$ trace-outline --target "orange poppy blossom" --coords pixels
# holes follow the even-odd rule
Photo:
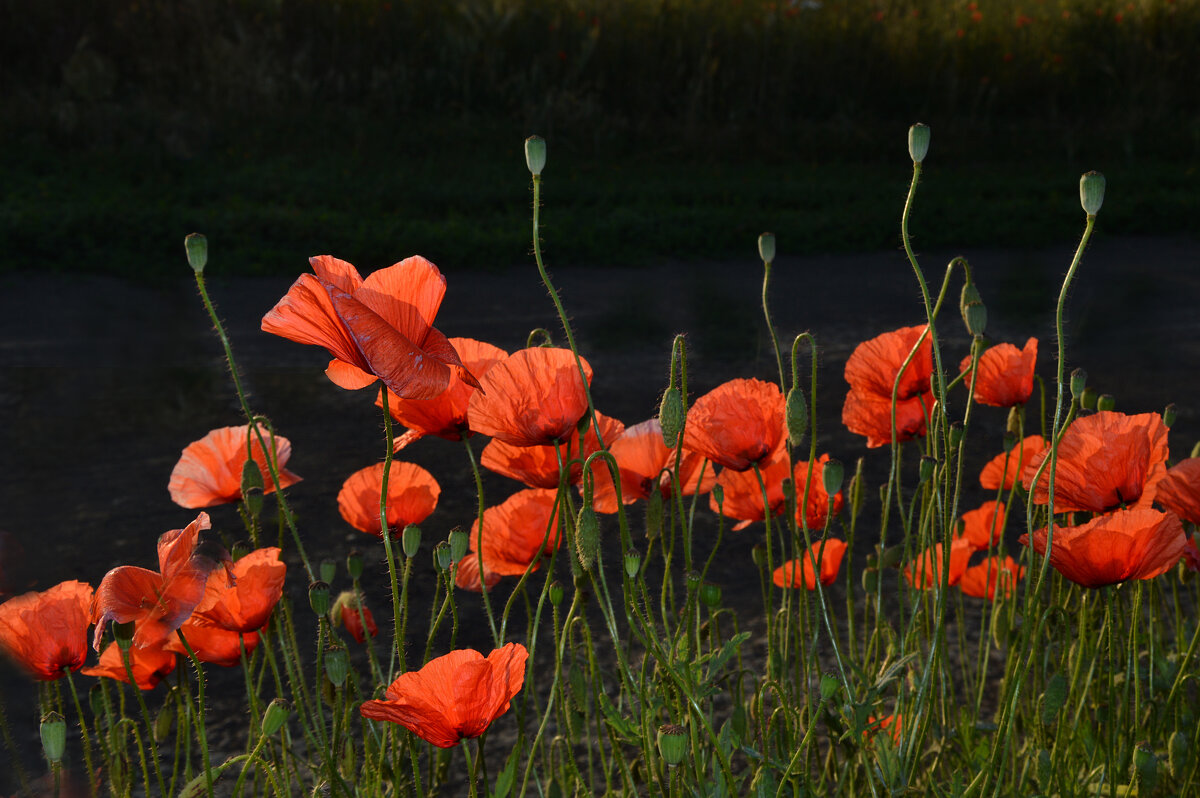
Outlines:
[[[247,442],[249,437],[249,453],[259,469],[263,479],[264,493],[271,493],[277,488],[271,478],[265,454],[256,434],[251,433],[249,425],[217,428],[183,449],[180,459],[172,470],[168,487],[171,498],[177,504],[190,510],[239,501],[242,496],[241,488],[243,467],[247,459]],[[276,435],[273,439],[276,465],[282,487],[286,488],[300,481],[300,477],[284,468],[291,455],[291,443],[285,438]],[[260,424],[259,429],[268,444],[272,441],[269,431]]]
[[[719,507],[714,496],[710,496],[710,508],[726,517],[739,520],[732,528],[737,531],[754,522],[764,520],[763,491],[754,472],[750,471],[739,472],[727,469],[721,472],[715,481],[723,489],[723,502]],[[785,508],[783,480],[789,476],[787,450],[780,446],[759,468],[772,516],[782,513]],[[804,519],[809,529],[824,529],[829,511],[829,497],[824,488],[822,477],[825,463],[830,459],[828,454],[822,454],[814,464]],[[791,473],[796,490],[797,510],[799,522],[799,505],[802,500],[808,472],[808,462],[797,461]],[[843,497],[840,491],[834,497],[834,516],[841,512]]]
[[[80,670],[86,659],[93,590],[89,584],[77,581],[65,581],[43,592],[32,591],[0,603],[0,649],[38,681],[52,681],[62,677],[69,670]]]
[[[943,558],[944,544],[939,542],[917,556],[916,561],[904,567],[903,572],[905,578],[912,587],[928,589],[941,582],[945,566]],[[948,580],[946,585],[953,586],[960,582],[966,570],[971,555],[975,550],[968,538],[962,537],[953,540],[950,547]]]
[[[1005,504],[992,500],[983,503],[980,507],[962,514],[962,527],[958,535],[968,540],[976,550],[988,549],[991,545],[998,545],[1002,540],[1005,521]]]
[[[477,390],[476,386],[463,380],[457,373],[452,373],[448,386],[442,393],[427,399],[402,399],[385,387],[381,389],[375,405],[382,406],[382,391],[388,391],[388,410],[392,417],[408,430],[394,440],[394,451],[398,452],[411,443],[427,435],[457,441],[472,435],[467,419],[467,410],[470,398]],[[507,352],[490,344],[470,338],[450,338],[450,342],[471,374],[481,379],[495,363],[507,356]]]
[[[476,550],[471,552],[465,557],[452,566],[456,587],[473,592],[481,593],[486,588],[489,592],[501,579],[501,575],[492,571],[485,565],[483,571],[483,579],[480,578],[479,558]]]
[[[267,547],[251,551],[234,562],[231,569],[234,584],[230,584],[225,573],[221,571],[212,571],[207,580],[204,599],[197,605],[190,620],[204,622],[235,633],[248,633],[256,631],[264,626],[281,597],[286,574],[286,564],[280,560],[281,549],[274,547]]]
[[[718,464],[735,471],[748,471],[757,463],[761,463],[782,446],[784,435],[784,396],[777,385],[759,379],[730,379],[697,399],[689,410],[684,433],[684,447]]]
[[[668,449],[663,441],[661,426],[656,417],[627,428],[610,443],[609,450],[617,462],[623,504],[631,504],[641,499],[646,499],[656,487],[665,499],[670,496],[672,488],[672,473],[676,463],[676,449]],[[680,482],[683,496],[707,493],[716,482],[715,468],[705,467],[705,457],[685,448],[680,459]],[[607,462],[593,461],[593,509],[600,513],[610,514],[617,511],[616,488]]]
[[[128,652],[131,668],[136,686],[142,690],[151,690],[167,675],[175,669],[177,661],[176,654],[166,649],[167,639],[153,641],[145,646],[132,646]],[[112,641],[101,653],[97,665],[83,668],[81,672],[86,675],[108,678],[127,683],[129,679],[119,645]]]
[[[867,447],[875,448],[892,443],[892,394],[896,379],[900,375],[895,411],[897,442],[905,442],[924,435],[933,403],[930,382],[932,371],[932,346],[930,338],[926,336],[906,369],[900,374],[904,361],[928,328],[925,324],[884,333],[858,345],[847,361],[843,375],[851,387],[844,402],[842,414],[843,423],[849,431],[867,438]]]
[[[197,615],[193,616],[183,623],[179,630],[199,661],[224,667],[232,667],[241,663],[241,652],[243,645],[248,656],[254,651],[260,639],[258,632],[241,633],[227,629]],[[166,640],[163,646],[165,651],[186,655],[187,650],[177,635]]]
[[[169,531],[160,536],[157,546],[160,570],[156,572],[133,566],[119,566],[109,571],[96,589],[91,617],[96,624],[92,645],[98,652],[105,627],[109,620],[121,623],[135,622],[134,647],[144,647],[165,639],[181,626],[204,599],[209,575],[220,566],[224,567],[224,578],[232,580],[230,556],[218,545],[200,541],[200,532],[211,527],[209,516],[202,511],[185,529]]]
[[[1045,449],[1045,442],[1041,435],[1029,435],[1009,452],[1003,452],[995,457],[985,465],[980,474],[979,480],[982,487],[991,490],[1010,490],[1024,474],[1035,455]],[[1031,479],[1033,472],[1029,472]]]
[[[480,458],[481,465],[495,473],[517,480],[530,487],[547,488],[557,488],[559,480],[559,454],[554,445],[526,446],[516,446],[499,439],[493,439],[484,448]],[[582,477],[582,461],[600,449],[600,438],[610,444],[624,432],[626,426],[620,421],[596,411],[595,415],[600,434],[596,435],[596,429],[585,416],[581,423],[587,423],[587,432],[583,436],[583,453],[579,452],[580,436],[577,428],[571,432],[561,453],[564,463],[569,462],[568,484],[578,484]]]
[[[967,375],[966,380],[969,387],[973,387],[974,400],[979,404],[998,407],[1009,407],[1026,404],[1032,394],[1034,382],[1033,378],[1037,358],[1038,340],[1031,336],[1021,350],[1011,343],[1002,343],[989,347],[980,357],[974,379],[969,373],[972,358],[968,355],[960,362],[959,372]]]
[[[535,347],[520,350],[495,363],[481,381],[482,389],[471,396],[468,405],[468,423],[471,429],[518,447],[551,445],[566,439],[588,411],[587,392],[574,355],[570,349]],[[586,360],[580,358],[589,386],[592,378],[592,369]]]
[[[1198,539],[1200,536],[1194,534],[1186,537],[1182,561],[1186,568],[1195,572],[1200,572],[1200,546],[1198,546]]]
[[[1054,507],[1056,513],[1084,511],[1099,513],[1115,508],[1149,508],[1154,498],[1157,485],[1167,474],[1168,431],[1159,414],[1153,413],[1129,415],[1113,411],[1102,411],[1075,420],[1062,436],[1058,449]],[[1050,453],[1048,448],[1033,457],[1022,476],[1024,487],[1031,492],[1032,502],[1045,505],[1048,501],[1049,465],[1043,472],[1036,486],[1031,485],[1036,470]]]
[[[502,576],[523,575],[532,562],[534,571],[539,567],[539,556],[551,552],[559,543],[559,520],[555,512],[556,490],[531,488],[516,492],[501,504],[486,509],[483,516],[482,546],[480,546],[479,519],[473,523],[469,540],[469,552],[462,562],[477,560],[481,548],[485,571]]]
[[[1010,556],[993,555],[977,565],[966,568],[958,585],[963,593],[970,596],[992,600],[999,584],[1006,599],[1013,594],[1017,581],[1024,575],[1024,569]]]
[[[446,289],[445,278],[434,264],[417,255],[372,273],[364,280],[352,264],[329,256],[318,256],[309,259],[315,274],[302,274],[285,295],[262,319],[261,330],[300,343],[321,346],[334,356],[325,372],[331,381],[346,389],[364,388],[379,380],[399,397],[429,400],[448,388],[452,373],[470,385],[479,385],[446,337],[432,326]]]
[[[454,748],[462,739],[477,737],[487,730],[495,719],[508,710],[511,700],[523,687],[528,650],[520,643],[510,643],[493,651],[486,657],[471,649],[456,650],[428,662],[420,670],[403,673],[387,688],[384,700],[368,700],[361,705],[360,712],[366,718],[400,724],[431,744],[441,748]]]
[[[842,414],[843,425],[852,433],[866,437],[867,448],[877,448],[890,444],[892,440],[892,404],[890,398],[851,389],[844,402]],[[899,444],[925,436],[933,405],[933,396],[930,392],[896,403],[896,439]]]
[[[1154,500],[1166,509],[1175,513],[1183,519],[1195,524],[1200,524],[1200,457],[1184,459],[1169,469],[1166,476],[1157,486]]]
[[[390,465],[388,482],[387,517],[389,528],[394,530],[409,524],[418,524],[425,520],[436,508],[440,493],[440,487],[432,475],[422,467],[412,463],[393,460]],[[382,537],[379,507],[382,490],[383,462],[354,472],[343,484],[337,498],[340,513],[345,521],[362,532]]]
[[[1176,564],[1185,553],[1185,537],[1180,519],[1174,514],[1146,508],[1136,508],[1104,514],[1075,527],[1055,527],[1049,563],[1067,579],[1084,587],[1093,588],[1114,584],[1131,579],[1150,579],[1160,575]],[[1022,536],[1018,541],[1045,556],[1047,530],[1043,528]]]
[[[783,588],[798,588],[802,586],[812,591],[816,588],[817,578],[813,568],[814,558],[818,566],[820,583],[826,586],[832,584],[836,579],[848,544],[838,538],[828,538],[816,542],[797,559],[785,563],[774,571],[772,579],[775,586]]]
[[[864,736],[870,738],[882,731],[887,731],[895,744],[899,745],[902,734],[902,717],[896,714],[892,714],[883,717],[869,716],[867,722],[867,728],[864,732]]]

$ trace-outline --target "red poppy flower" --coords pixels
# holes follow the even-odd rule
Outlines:
[[[710,497],[710,509],[741,522],[732,528],[739,531],[753,522],[764,520],[763,491],[755,474],[750,471],[740,472],[724,469],[715,481],[723,489],[723,501],[719,510],[715,497]],[[781,447],[759,468],[766,491],[772,516],[782,513],[785,507],[783,480],[789,475],[787,451]],[[824,529],[829,511],[829,498],[823,485],[824,464],[830,459],[828,454],[822,454],[814,466],[806,508],[806,522],[809,529]],[[808,462],[798,460],[792,472],[793,483],[796,487],[798,505],[801,501],[808,472]],[[834,515],[839,513],[844,501],[840,492],[834,496]]]
[[[208,577],[204,599],[196,607],[191,620],[200,621],[237,633],[251,633],[263,627],[281,597],[287,567],[279,558],[281,549],[269,547],[253,550],[235,562],[232,567],[233,585],[229,584],[228,576],[222,571],[214,571]]]
[[[325,374],[336,384],[347,389],[364,388],[380,379],[396,396],[431,399],[447,389],[453,373],[469,384],[478,385],[447,338],[432,325],[446,289],[446,281],[435,265],[418,255],[372,273],[364,280],[353,265],[327,255],[309,259],[316,275],[302,274],[279,302],[262,318],[262,330],[300,343],[321,346],[334,356]]]
[[[523,687],[528,652],[522,644],[510,643],[484,657],[479,652],[469,649],[457,650],[432,660],[419,670],[401,674],[387,689],[384,700],[371,700],[363,703],[359,712],[367,718],[398,723],[432,744],[442,748],[455,747],[461,739],[480,736],[496,718],[508,710],[511,700]]]
[[[464,558],[452,566],[457,587],[473,592],[482,592],[486,588],[489,592],[501,579],[501,575],[494,572],[485,566],[483,570],[483,579],[480,579],[480,572],[479,559],[476,552],[472,551]]]
[[[482,551],[485,570],[501,575],[523,575],[532,562],[535,571],[539,564],[537,560],[542,554],[551,552],[559,543],[558,519],[554,512],[556,491],[547,489],[527,489],[518,492],[501,504],[485,510],[483,518]],[[469,543],[470,552],[479,551],[479,523],[478,518],[472,526]],[[464,560],[479,559],[469,555]]]
[[[368,636],[373,637],[378,634],[378,628],[371,612],[362,601],[361,597],[350,591],[345,591],[339,595],[329,613],[331,622],[342,625],[355,641],[362,645]]]
[[[199,532],[210,528],[209,516],[202,512],[185,529],[169,531],[160,536],[158,543],[159,572],[132,566],[121,566],[108,571],[96,591],[93,604],[93,619],[97,623],[92,646],[98,651],[106,624],[110,620],[122,623],[135,622],[134,647],[144,647],[166,639],[190,616],[197,605],[204,599],[208,577],[222,562],[229,571],[229,556],[218,546],[199,542]]]
[[[65,581],[43,592],[29,592],[0,604],[0,650],[23,667],[36,679],[42,681],[56,680],[69,670],[78,670],[85,663],[87,652],[87,631],[91,621],[90,615],[93,592],[91,585],[77,581]]]
[[[1166,509],[1195,524],[1200,524],[1200,458],[1190,458],[1181,461],[1168,470],[1166,477],[1158,484],[1154,499]]]
[[[960,535],[969,541],[974,549],[983,550],[1000,543],[1002,539],[1005,520],[1005,505],[1001,502],[992,500],[982,504],[979,508],[967,512],[962,515],[963,526]]]
[[[262,474],[265,494],[273,492],[276,486],[271,479],[265,455],[256,435],[250,433],[249,425],[215,429],[199,440],[188,445],[172,471],[168,488],[173,501],[183,507],[193,509],[208,507],[240,500],[243,467],[247,459],[247,440],[249,435],[249,452]],[[285,488],[297,483],[301,478],[283,467],[291,456],[291,444],[286,438],[274,436],[275,459],[280,480]],[[267,429],[260,426],[264,441],[271,442],[271,436]]]
[[[197,615],[194,615],[179,628],[198,660],[223,667],[233,667],[241,664],[241,652],[243,645],[248,656],[257,647],[260,637],[258,632],[241,633],[221,627]],[[177,635],[166,640],[163,647],[167,651],[186,656],[187,652]]]
[[[1199,535],[1194,534],[1186,537],[1182,561],[1189,570],[1196,572],[1200,572],[1200,548],[1197,544]]]
[[[164,648],[168,640],[161,638],[143,647],[135,646],[129,649],[130,664],[137,687],[143,690],[153,689],[163,678],[176,668],[176,654]],[[97,665],[83,668],[81,672],[86,675],[108,678],[127,683],[129,679],[119,646],[114,642],[108,645],[101,654]]]
[[[813,567],[813,559],[818,563],[820,584],[827,586],[836,580],[847,545],[844,541],[834,538],[829,538],[816,542],[797,559],[785,563],[773,572],[773,583],[780,588],[798,588],[803,586],[810,590],[815,590],[817,580]]]
[[[1013,593],[1017,582],[1025,571],[1011,556],[996,556],[987,558],[984,562],[966,569],[959,583],[960,590],[966,595],[990,600],[994,598],[998,584],[1001,588],[1005,598],[1010,597]]]
[[[903,573],[907,581],[915,588],[928,589],[941,582],[945,566],[943,558],[944,543],[937,543],[933,547],[918,555],[916,561],[903,568]],[[967,538],[957,538],[951,544],[949,558],[949,577],[947,585],[953,586],[959,583],[962,578],[974,549]]]
[[[609,450],[617,462],[623,504],[629,504],[647,498],[656,487],[665,499],[670,496],[672,485],[671,475],[676,465],[676,450],[667,448],[663,441],[660,422],[655,418],[630,427],[612,441]],[[685,448],[680,459],[680,482],[683,495],[703,494],[709,491],[716,482],[715,467],[705,467],[705,457]],[[593,461],[593,508],[599,513],[615,513],[617,509],[616,491],[608,464]]]
[[[983,488],[993,490],[1003,489],[1010,490],[1024,474],[1035,455],[1045,449],[1045,440],[1039,435],[1030,435],[1009,452],[1003,452],[991,460],[980,473],[980,483]],[[1031,478],[1033,472],[1029,472]]]
[[[853,390],[874,395],[890,401],[897,376],[910,352],[927,329],[925,324],[884,333],[858,345],[846,362],[844,377]],[[930,379],[932,372],[932,346],[930,337],[926,335],[913,359],[901,377],[897,399],[904,401],[930,392]]]
[[[784,433],[784,396],[777,385],[756,379],[735,379],[718,386],[697,399],[689,411],[685,432],[684,447],[734,471],[746,471],[763,461],[782,445]]]
[[[416,464],[392,460],[389,470],[387,512],[388,528],[397,529],[409,524],[420,524],[435,510],[440,494],[440,486],[429,472]],[[344,483],[338,495],[339,510],[344,520],[358,530],[382,537],[379,509],[382,488],[383,462],[354,472]]]
[[[867,448],[877,448],[892,443],[892,405],[890,397],[884,397],[871,393],[852,389],[846,396],[842,413],[843,424],[850,432],[867,437]],[[926,435],[927,422],[933,406],[933,394],[929,392],[898,402],[896,406],[896,438],[898,443],[903,443]]]
[[[545,488],[557,488],[559,480],[559,453],[554,445],[536,446],[516,446],[499,439],[493,439],[483,450],[479,461],[482,465],[495,473],[517,480],[530,487]],[[583,452],[579,453],[579,436],[578,429],[571,431],[561,452],[564,463],[574,460],[569,467],[568,484],[578,484],[582,477],[582,461],[600,449],[600,438],[608,445],[616,440],[625,429],[624,424],[597,411],[595,415],[600,431],[600,437],[586,418],[580,423],[587,423],[587,431],[583,439]]]
[[[990,406],[1007,407],[1026,404],[1033,391],[1033,379],[1037,356],[1038,340],[1031,337],[1027,341],[1023,349],[1017,349],[1013,344],[1003,343],[990,347],[980,356],[974,381],[969,374],[966,379],[969,386],[974,382],[974,398],[977,403]],[[960,364],[960,372],[967,373],[971,364],[971,357],[967,356]]]
[[[469,399],[468,420],[471,429],[516,446],[552,445],[565,439],[583,418],[588,408],[586,390],[573,353],[568,349],[537,347],[520,350],[493,365],[482,381],[482,389]],[[592,370],[586,359],[581,361],[590,386]]]
[[[869,738],[873,737],[880,732],[887,731],[894,743],[898,745],[900,743],[902,734],[902,719],[900,715],[893,714],[880,718],[873,716],[868,716],[867,728],[863,735]]]
[[[1059,442],[1054,507],[1056,513],[1082,511],[1101,513],[1113,508],[1148,508],[1155,497],[1156,485],[1165,477],[1168,452],[1168,431],[1160,415],[1153,413],[1131,415],[1110,411],[1103,411],[1074,420]],[[1024,485],[1037,505],[1048,503],[1049,466],[1043,473],[1035,488],[1031,488],[1034,472],[1049,453],[1048,449],[1033,457],[1023,475]]]
[[[1056,527],[1049,563],[1067,579],[1084,587],[1095,588],[1132,579],[1151,579],[1165,572],[1179,561],[1184,552],[1185,538],[1180,518],[1172,513],[1164,513],[1151,509],[1129,509],[1106,514],[1076,527]],[[1019,542],[1045,555],[1047,531],[1043,528],[1033,532],[1032,543],[1029,534],[1022,535]]]
[[[399,451],[412,442],[427,435],[455,441],[470,435],[467,418],[469,399],[477,390],[475,386],[452,373],[447,389],[431,399],[402,399],[384,387],[380,391],[388,390],[388,409],[393,418],[409,430],[394,440],[394,451]],[[468,338],[453,338],[449,340],[472,375],[481,379],[495,363],[508,356],[505,351],[487,343]],[[382,399],[376,399],[376,405],[382,405]]]

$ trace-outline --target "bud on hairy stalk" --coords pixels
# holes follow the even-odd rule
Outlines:
[[[589,505],[584,505],[580,510],[576,520],[575,536],[577,552],[580,562],[585,571],[590,571],[595,563],[596,558],[599,552],[599,519],[594,509]]]
[[[776,243],[774,233],[767,232],[760,235],[758,239],[758,250],[761,260],[766,264],[771,264],[775,260],[776,248]]]
[[[687,731],[684,727],[674,724],[666,724],[659,727],[657,734],[657,744],[660,755],[667,767],[674,767],[682,763],[686,756],[688,745]]]
[[[948,432],[949,445],[952,450],[957,449],[960,445],[964,436],[965,432],[962,422],[958,421],[951,422]]]
[[[564,596],[564,588],[561,582],[556,580],[548,587],[548,597],[552,605],[556,607],[560,605]]]
[[[1115,397],[1110,394],[1101,394],[1096,401],[1096,407],[1098,411],[1111,411],[1115,409]]]
[[[1139,742],[1134,749],[1133,766],[1134,775],[1137,780],[1140,790],[1148,794],[1154,790],[1158,781],[1158,761],[1152,749],[1147,742]]]
[[[133,621],[125,623],[112,623],[110,627],[114,638],[116,642],[122,651],[128,651],[132,646],[132,642],[135,629],[135,625]]]
[[[798,447],[803,441],[807,432],[809,418],[807,398],[801,388],[793,388],[788,391],[785,402],[785,424],[789,442],[794,447]]]
[[[255,461],[248,458],[243,464],[241,482],[241,494],[248,513],[251,517],[256,519],[261,512],[263,503],[264,482],[261,470]]]
[[[631,549],[624,554],[624,567],[626,575],[631,579],[636,578],[641,569],[642,556],[637,550]]]
[[[336,562],[330,558],[326,558],[320,562],[319,569],[320,581],[327,583],[331,583],[334,579],[336,575]]]
[[[154,730],[154,738],[156,742],[163,743],[168,739],[173,726],[174,719],[177,713],[177,708],[174,702],[169,700],[165,700],[161,707],[155,719]],[[173,691],[179,688],[172,688]]]
[[[94,717],[99,718],[105,715],[105,705],[103,688],[102,684],[98,683],[90,688],[88,694],[88,703]]]
[[[1053,724],[1058,713],[1065,704],[1068,696],[1068,684],[1066,678],[1061,674],[1055,674],[1048,682],[1042,697],[1041,717],[1042,723],[1048,725]]]
[[[646,502],[645,511],[645,519],[646,539],[653,541],[660,536],[664,521],[664,501],[659,490],[651,490]]]
[[[1086,371],[1081,368],[1075,368],[1070,375],[1070,389],[1072,398],[1077,400],[1081,399],[1083,391],[1085,390],[1088,376]]]
[[[1169,403],[1164,409],[1162,416],[1164,425],[1169,429],[1174,425],[1177,417],[1177,409],[1175,403]]]
[[[451,560],[456,563],[462,560],[467,554],[469,542],[469,536],[467,532],[460,527],[456,527],[449,532],[448,541],[451,552]]]
[[[692,570],[685,577],[687,589],[689,594],[696,594],[700,587],[702,579],[699,572]]]
[[[722,590],[720,586],[713,583],[705,582],[700,587],[700,597],[701,601],[707,608],[716,610],[720,605],[722,597]]]
[[[402,533],[402,550],[405,556],[410,559],[414,557],[420,548],[421,538],[421,531],[419,527],[413,524],[409,524],[404,529]]]
[[[348,554],[346,560],[346,565],[347,571],[352,580],[357,580],[361,577],[363,570],[363,560],[361,552],[356,549],[352,549]]]
[[[926,156],[929,148],[931,133],[930,127],[922,123],[918,123],[911,126],[908,132],[908,147],[911,159],[918,164],[922,163]]]
[[[669,386],[664,393],[660,405],[659,420],[665,445],[673,450],[679,443],[679,437],[685,422],[686,412],[680,391],[675,386]]]
[[[193,233],[185,236],[185,249],[188,262],[195,273],[201,274],[206,267],[208,254],[206,237],[198,233]]]
[[[332,645],[326,648],[324,661],[327,677],[332,684],[339,688],[343,686],[348,675],[349,667],[349,656],[347,650],[340,646]]]
[[[447,571],[452,565],[451,551],[449,545],[446,541],[440,541],[435,545],[433,554],[435,567],[440,571]]]
[[[1094,217],[1100,209],[1104,200],[1106,184],[1106,179],[1102,174],[1096,171],[1091,171],[1080,177],[1080,199],[1082,207],[1089,217]]]
[[[984,335],[987,323],[987,312],[981,296],[974,283],[968,282],[963,287],[960,297],[960,314],[969,333],[973,336],[978,338]]]
[[[1097,409],[1098,391],[1094,388],[1089,386],[1085,388],[1079,400],[1080,407],[1084,410],[1094,411]]]
[[[820,678],[819,687],[821,698],[827,701],[837,695],[841,688],[841,684],[833,674],[829,673],[823,673]]]
[[[65,751],[66,737],[66,723],[64,718],[60,713],[52,711],[42,716],[40,724],[40,733],[44,754],[49,762],[56,765],[60,762]]]
[[[329,611],[330,605],[330,588],[327,583],[320,581],[315,581],[309,585],[308,593],[310,606],[315,614],[322,616],[326,615]]]
[[[1010,408],[1006,422],[1006,438],[1011,436],[1013,443],[1014,447],[1017,437],[1021,430],[1021,411],[1019,407],[1015,405]],[[1005,450],[1010,451],[1011,447]]]
[[[525,154],[527,167],[533,176],[540,176],[545,166],[547,156],[545,140],[538,136],[534,135],[525,140]]]
[[[291,704],[286,699],[275,698],[268,705],[264,714],[262,724],[263,735],[272,736],[283,726],[290,714]]]
[[[927,482],[932,478],[937,462],[935,458],[928,456],[922,456],[920,460],[919,471],[919,480],[918,484],[923,484]]]
[[[765,566],[766,562],[766,549],[765,545],[761,543],[757,543],[752,548],[752,560],[757,567],[761,568]]]
[[[822,483],[827,495],[833,497],[841,488],[844,477],[844,468],[841,462],[835,459],[831,459],[825,462],[822,474]]]
[[[1190,763],[1187,757],[1188,751],[1188,738],[1183,732],[1176,730],[1170,737],[1168,741],[1168,764],[1171,775],[1175,778],[1180,778],[1184,770]]]

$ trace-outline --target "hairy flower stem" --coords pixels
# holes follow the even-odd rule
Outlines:
[[[462,439],[471,467],[476,489],[478,531],[476,537],[476,550],[474,554],[477,560],[483,604],[495,646],[499,647],[503,644],[496,624],[487,586],[484,577],[483,542],[485,501],[481,473],[469,439],[464,433]],[[473,556],[469,552],[467,556]]]
[[[398,659],[400,673],[405,671],[404,640],[403,635],[401,598],[392,544],[392,538],[387,515],[388,486],[393,455],[394,438],[392,424],[392,419],[388,404],[388,390],[385,385],[380,392],[380,397],[386,442],[381,481],[381,492],[379,506],[381,532],[389,573],[393,613],[394,638],[392,652],[396,656],[389,658],[388,683],[394,679],[394,671],[391,665]]]
[[[153,733],[154,725],[140,687],[138,685],[133,672],[130,653],[128,649],[121,649],[120,652],[129,684],[132,686],[148,735],[151,750],[150,754],[160,795],[166,795],[165,787],[159,761],[156,742]],[[144,775],[148,792],[150,788],[148,771]],[[118,645],[116,642],[111,645]]]
[[[85,765],[88,772],[89,788],[92,795],[97,795],[99,791],[99,775],[93,763],[91,740],[78,694],[70,668],[65,668],[64,672],[73,701],[80,727],[84,751]]]
[[[213,794],[213,779],[208,747],[206,727],[206,680],[202,666],[180,628],[176,633],[185,650],[188,657],[196,671],[198,691],[197,697],[198,709],[194,717],[199,744],[201,749],[202,765],[204,769],[206,789],[207,794],[211,798]],[[153,738],[152,728],[148,728]]]

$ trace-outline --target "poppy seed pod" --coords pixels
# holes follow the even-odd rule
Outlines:
[[[926,156],[929,148],[931,133],[930,127],[922,123],[918,123],[911,126],[908,132],[908,147],[911,159],[918,164],[922,163]]]
[[[1081,399],[1087,383],[1087,372],[1081,368],[1076,368],[1071,372],[1070,379],[1070,389],[1072,397],[1077,400]]]
[[[1090,217],[1095,216],[1103,205],[1106,185],[1106,179],[1102,174],[1096,171],[1091,171],[1080,177],[1080,200],[1085,213]]]
[[[1113,411],[1115,408],[1115,397],[1110,394],[1101,394],[1096,401],[1096,407],[1098,411]]]
[[[819,686],[820,694],[823,700],[829,700],[838,694],[841,687],[840,683],[834,675],[830,673],[823,673],[820,678]]]
[[[185,236],[185,249],[188,262],[195,273],[201,274],[205,269],[207,262],[207,241],[204,235],[197,233],[193,233]]]
[[[357,580],[361,577],[363,570],[363,560],[361,552],[356,549],[352,549],[348,554],[346,560],[346,565],[347,571],[352,580]]]
[[[660,755],[667,767],[674,767],[682,762],[686,756],[688,743],[686,728],[675,724],[666,724],[659,727],[657,734],[657,744]]]
[[[785,421],[789,442],[794,447],[798,447],[805,438],[809,419],[807,399],[802,389],[797,387],[789,390],[785,400]]]
[[[825,462],[822,472],[822,484],[827,495],[832,497],[840,491],[844,477],[844,468],[840,461],[831,458]]]
[[[313,581],[309,587],[308,594],[310,606],[315,614],[321,616],[325,615],[329,612],[330,604],[330,588],[327,583],[320,581]]]
[[[55,764],[60,762],[65,751],[66,737],[66,723],[64,717],[58,712],[52,711],[42,716],[40,724],[40,734],[44,753],[48,761]]]
[[[766,264],[770,264],[775,260],[776,244],[774,233],[766,232],[758,236],[758,250],[761,260]]]
[[[545,140],[538,136],[534,135],[525,140],[525,155],[528,169],[533,176],[539,176],[545,167],[547,155]]]
[[[320,580],[326,583],[331,583],[334,579],[336,575],[336,562],[331,559],[327,558],[320,561],[319,570]]]
[[[626,575],[631,579],[635,579],[640,570],[642,558],[641,554],[637,550],[631,549],[624,554],[624,566]]]
[[[589,505],[585,505],[581,509],[576,520],[575,538],[578,557],[584,570],[590,571],[594,564],[599,551],[599,521],[595,510]]]
[[[327,677],[331,683],[340,688],[345,683],[349,668],[349,656],[347,650],[340,646],[330,646],[326,649],[324,658]]]
[[[548,587],[548,597],[552,605],[556,607],[560,605],[564,595],[564,588],[561,582],[556,580]]]
[[[679,437],[684,425],[686,412],[679,388],[672,386],[667,388],[663,395],[660,405],[659,419],[664,443],[670,450],[678,445]]]
[[[710,609],[715,609],[720,606],[722,597],[722,588],[717,584],[705,582],[700,586],[700,599],[705,606]]]
[[[409,524],[404,529],[402,533],[402,548],[404,555],[408,558],[414,557],[419,549],[421,541],[421,530],[416,524]]]
[[[433,554],[435,567],[440,571],[445,571],[449,569],[453,563],[451,556],[451,550],[449,544],[445,541],[440,541],[435,545]]]
[[[469,538],[468,533],[460,527],[456,527],[449,532],[448,541],[450,548],[452,562],[460,562],[466,555],[468,550]]]

